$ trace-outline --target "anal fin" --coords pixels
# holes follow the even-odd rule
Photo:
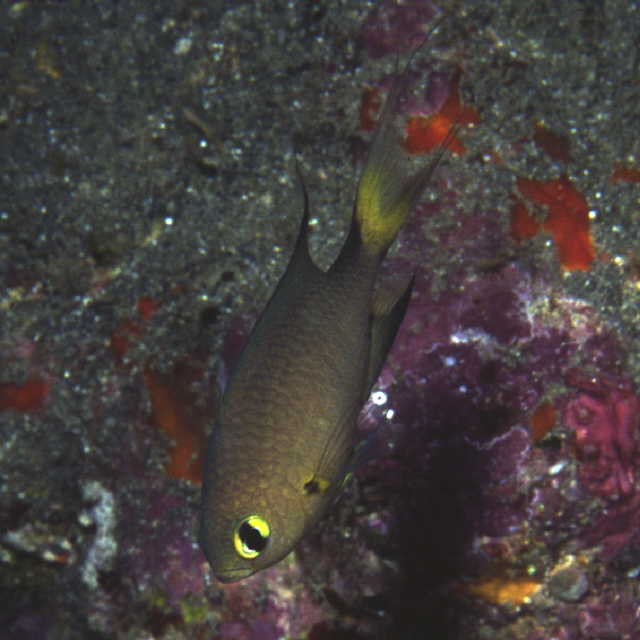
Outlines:
[[[402,294],[390,304],[386,295],[377,295],[374,300],[372,313],[371,342],[369,362],[369,368],[366,389],[367,398],[380,373],[388,353],[392,346],[399,328],[404,318],[412,293],[414,281],[413,276]]]

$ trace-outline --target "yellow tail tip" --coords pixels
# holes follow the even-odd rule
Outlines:
[[[395,182],[393,175],[383,175],[384,167],[379,167],[368,165],[363,172],[358,189],[356,204],[356,218],[364,245],[377,251],[383,252],[387,250],[404,224],[410,212],[411,203]]]

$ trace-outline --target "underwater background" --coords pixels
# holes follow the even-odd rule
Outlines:
[[[0,12],[0,639],[399,639],[595,640],[640,638],[640,93],[640,4],[628,0],[592,1],[442,0],[296,2],[219,0],[95,1],[6,2]],[[220,585],[212,576],[195,539],[204,445],[230,366],[287,263],[302,213],[302,197],[294,169],[294,150],[312,198],[311,250],[319,264],[330,265],[348,228],[356,185],[377,114],[393,73],[421,43],[411,66],[402,143],[418,167],[440,149],[451,126],[458,125],[429,188],[387,259],[386,274],[393,283],[416,275],[413,299],[388,362],[360,419],[363,449],[353,479],[329,515],[283,562],[239,583]]]

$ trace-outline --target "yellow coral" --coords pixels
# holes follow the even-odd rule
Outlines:
[[[528,578],[495,577],[466,585],[466,588],[471,594],[494,604],[501,604],[518,605],[530,602],[531,597],[537,593],[542,587],[542,583],[533,580]]]

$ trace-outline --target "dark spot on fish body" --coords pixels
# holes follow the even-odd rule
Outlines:
[[[319,484],[317,480],[313,479],[305,483],[304,488],[304,489],[307,494],[314,494],[319,493],[320,489]]]

